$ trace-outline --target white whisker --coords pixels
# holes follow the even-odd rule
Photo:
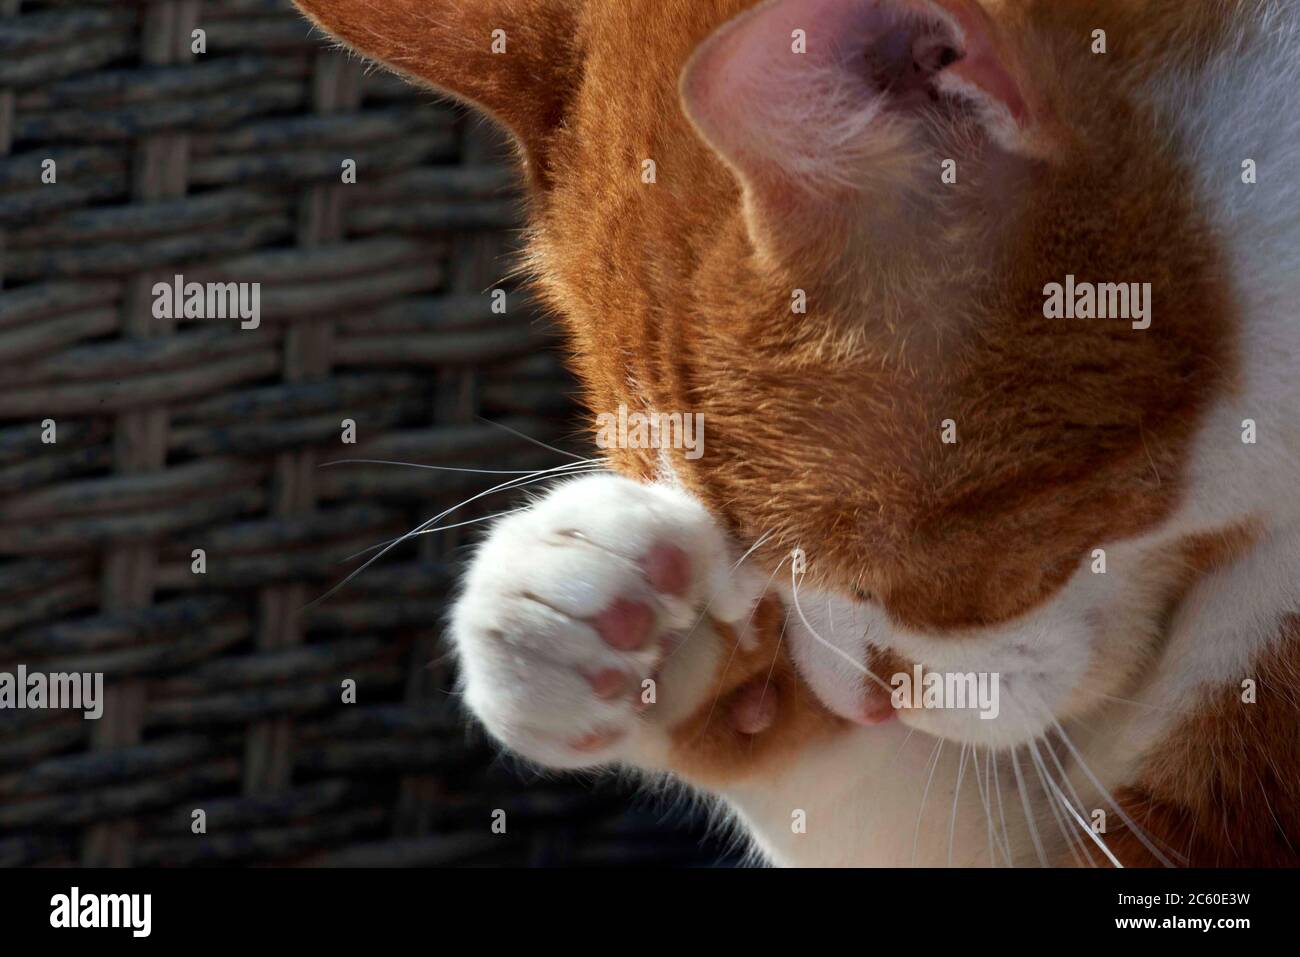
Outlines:
[[[733,571],[737,568],[771,537],[773,532],[770,530],[759,537],[749,549],[736,561],[732,567]]]
[[[1119,805],[1107,789],[1103,787],[1086,763],[1058,720],[1053,719],[1053,724],[1062,741],[1070,751],[1076,762],[1100,794],[1142,844],[1149,851],[1165,866],[1171,868],[1175,866],[1151,841],[1145,833]]]
[[[820,636],[805,616],[800,605],[798,595],[798,583],[795,570],[792,563],[792,600],[799,618],[812,636],[822,645],[835,653],[865,675],[869,677],[886,691],[892,694],[893,688],[863,664],[859,662],[850,655]]]
[[[954,791],[948,838],[948,848],[947,865],[950,869],[953,865],[953,848],[954,844],[957,813],[965,769],[969,744],[963,743],[961,748],[957,779]]]
[[[517,488],[543,480],[553,473],[578,474],[590,471],[594,468],[587,463],[570,463],[537,473],[542,478],[532,478],[526,482],[522,482],[517,478],[493,487],[477,494],[427,520],[405,535],[385,546],[375,555],[315,600],[307,604],[304,608],[311,608],[326,600],[348,584],[356,577],[398,545],[414,537],[457,510],[487,496],[503,490]]]
[[[1061,791],[1049,774],[1045,780],[1064,809],[1068,811],[1080,828],[1081,832],[1090,837],[1098,847],[1109,859],[1115,867],[1119,868],[1123,866],[1077,811],[1073,805]],[[1095,866],[1090,854],[1088,856],[1089,865]],[[1046,747],[1051,751],[1050,744]],[[1062,776],[1064,772],[1062,768]]]
[[[599,461],[596,459],[584,459],[580,456],[548,444],[501,423],[484,418],[480,416],[475,416],[482,422],[505,431],[530,443],[569,458],[585,462]]]
[[[994,777],[994,785],[993,790],[997,798],[1002,837],[1003,850],[1005,855],[1008,867],[1015,867],[1014,855],[1012,851],[1005,811],[1003,793],[1000,784],[1000,776],[998,759],[996,753],[990,751]]]
[[[921,799],[914,831],[914,839],[911,864],[915,867],[919,844],[919,837],[927,798],[934,776],[939,764],[945,739],[939,738],[930,759],[927,763],[930,769]]]
[[[1037,825],[1034,819],[1030,802],[1024,786],[1024,781],[1015,749],[1010,751],[1017,787],[1031,839],[1041,866],[1048,867],[1048,862],[1044,847],[1039,836]]]
[[[1079,853],[1075,841],[1077,837],[1067,825],[1067,820],[1062,816],[1058,803],[1051,799],[1052,795],[1048,788],[1048,776],[1035,742],[1031,740],[1028,744],[1029,748],[1029,755],[1033,763],[1034,768],[1044,789],[1044,793],[1049,797],[1048,808],[1062,836],[1071,855],[1080,867],[1084,866],[1084,859]]]
[[[991,784],[991,770],[987,771],[981,776],[979,757],[979,746],[972,746],[972,759],[979,797],[986,815],[987,831],[987,839],[989,855],[990,867],[997,867],[994,841],[994,827],[990,797],[988,790]]]
[[[532,506],[522,506],[522,507],[449,525],[436,527],[412,534],[408,537],[413,538],[469,526],[502,518],[528,510]],[[342,559],[342,563],[350,562],[364,555],[388,545],[399,543],[403,539],[400,537],[376,544],[357,552]]]
[[[1073,803],[1066,804],[1071,808],[1076,805],[1081,813],[1085,806],[1075,788],[1065,768],[1050,741],[1045,738],[1044,743],[1045,749],[1055,765]],[[1111,853],[1108,847],[1092,828],[1088,826],[1087,834],[1094,842],[1098,843],[1102,850],[1117,866],[1121,866]],[[1088,856],[1089,862],[1095,866],[1095,862],[1090,854]]]
[[[401,467],[432,471],[471,474],[494,475],[515,475],[519,476],[540,474],[535,470],[489,470],[459,467],[440,466],[398,461],[371,459],[345,459],[321,463],[318,467],[323,468],[344,465],[375,465]]]

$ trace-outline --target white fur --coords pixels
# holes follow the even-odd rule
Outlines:
[[[1226,689],[1241,693],[1246,679],[1258,679],[1257,662],[1281,642],[1283,618],[1300,613],[1300,525],[1276,532],[1238,562],[1201,579],[1183,603],[1171,626],[1171,635],[1161,670],[1130,709],[1118,709],[1124,725],[1116,734],[1118,760],[1132,756],[1134,742],[1157,740]]]
[[[1237,42],[1226,44],[1211,64],[1193,73],[1169,70],[1147,97],[1161,119],[1190,150],[1191,181],[1187,186],[1212,224],[1229,261],[1228,278],[1244,320],[1240,328],[1243,389],[1221,401],[1199,434],[1191,474],[1189,501],[1167,532],[1177,534],[1220,526],[1250,514],[1270,525],[1285,525],[1300,518],[1300,496],[1294,495],[1300,473],[1300,208],[1300,180],[1294,175],[1296,156],[1300,154],[1300,5],[1293,0],[1258,0],[1258,14],[1239,23]],[[1247,446],[1241,439],[1244,419],[1253,419],[1258,425],[1259,443]],[[1256,160],[1259,183],[1250,186],[1241,181],[1243,159]]]

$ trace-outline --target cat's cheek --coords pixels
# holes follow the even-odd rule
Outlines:
[[[786,599],[793,609],[787,628],[787,639],[796,668],[816,696],[831,712],[852,723],[865,726],[879,725],[897,716],[892,700],[892,678],[900,672],[910,672],[911,664],[902,658],[879,648],[868,641],[867,635],[880,635],[887,623],[881,613],[867,604],[803,588],[798,594],[790,590]]]

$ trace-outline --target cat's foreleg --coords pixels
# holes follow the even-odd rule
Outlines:
[[[781,610],[763,597],[767,580],[738,559],[708,510],[680,489],[605,475],[577,479],[556,489],[531,508],[500,521],[476,554],[453,613],[450,634],[460,658],[465,702],[492,735],[515,753],[552,768],[577,768],[613,764],[679,771],[692,780],[710,783],[747,773],[772,753],[794,746],[803,733],[839,724],[806,691],[780,645]]]

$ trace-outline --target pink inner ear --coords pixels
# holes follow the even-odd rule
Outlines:
[[[833,152],[853,147],[853,140],[870,134],[872,125],[882,112],[924,102],[939,88],[1000,105],[1016,123],[1026,122],[1028,111],[1008,64],[993,21],[976,0],[771,0],[730,22],[702,45],[683,75],[682,92],[687,111],[713,146],[743,172],[755,175],[773,171],[814,176],[818,153],[834,164]],[[806,52],[796,52],[796,30],[806,36]]]
[[[682,88],[688,111],[719,150],[742,166],[771,159],[768,148],[790,135],[808,135],[810,125],[831,120],[816,101],[830,92],[826,87],[856,77],[855,58],[865,67],[865,49],[887,19],[878,4],[856,0],[772,0],[730,22],[700,47],[684,74]],[[796,30],[806,36],[806,53],[796,52]]]
[[[771,0],[735,22],[728,49],[732,58],[731,65],[734,69],[752,72],[768,70],[784,57],[805,56],[823,65],[839,60],[839,66],[847,68],[850,59],[861,56],[867,44],[882,34],[894,22],[889,10],[892,4],[859,0]],[[807,54],[794,53],[795,30],[805,31]]]
[[[962,35],[965,57],[950,68],[952,73],[980,90],[988,99],[1005,107],[1015,121],[1022,126],[1029,122],[1029,110],[1021,90],[1013,75],[1009,56],[999,41],[998,31],[989,14],[976,0],[919,0],[941,9],[950,16]]]

